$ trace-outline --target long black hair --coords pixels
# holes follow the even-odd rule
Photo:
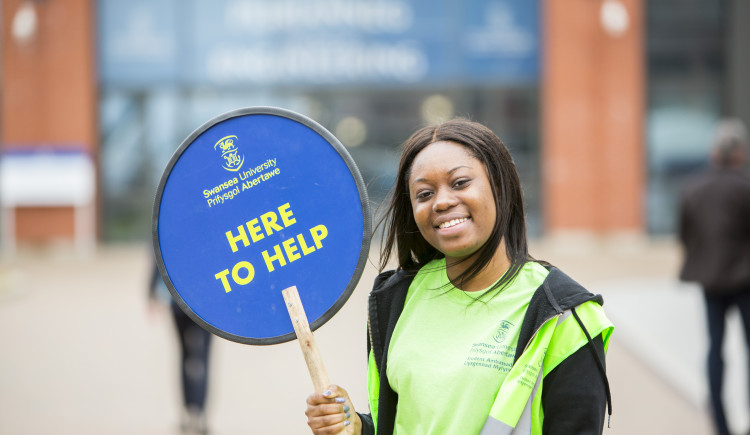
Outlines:
[[[397,254],[399,268],[415,272],[430,261],[445,256],[426,241],[417,227],[411,205],[408,182],[413,162],[418,153],[433,143],[441,141],[451,142],[465,147],[470,154],[484,164],[492,190],[497,218],[492,232],[486,243],[479,248],[478,255],[470,266],[453,281],[459,286],[477,276],[491,261],[499,245],[504,241],[507,256],[511,263],[509,268],[492,289],[502,288],[512,280],[526,262],[533,259],[529,256],[526,234],[525,216],[521,186],[515,165],[508,150],[500,139],[488,128],[481,124],[462,118],[458,118],[439,124],[421,128],[404,142],[396,182],[389,195],[387,205],[376,227],[382,231],[383,239],[379,268],[382,272],[387,266],[393,254]]]

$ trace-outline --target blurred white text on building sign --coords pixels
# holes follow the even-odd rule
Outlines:
[[[368,84],[492,82],[528,82],[537,80],[539,67],[539,37],[538,2],[521,0],[439,1],[417,0],[199,0],[188,2],[173,0],[99,0],[99,59],[102,82],[109,85],[148,86],[164,83],[245,85]]]

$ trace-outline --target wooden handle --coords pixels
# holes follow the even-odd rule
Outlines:
[[[330,384],[323,362],[313,335],[310,329],[296,286],[293,286],[281,291],[287,308],[311,378],[316,392],[321,392],[328,388]]]

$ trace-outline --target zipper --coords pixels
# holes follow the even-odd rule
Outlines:
[[[373,358],[376,364],[378,371],[380,370],[380,363],[375,356],[375,344],[373,338],[373,334],[371,324],[371,316],[370,303],[368,300],[367,319],[367,325],[368,335],[370,342],[370,350],[373,354]],[[369,359],[369,353],[368,356]]]
[[[374,346],[372,333],[370,315],[369,309],[368,308],[367,317],[367,324],[368,334],[370,342],[370,351],[373,352]]]

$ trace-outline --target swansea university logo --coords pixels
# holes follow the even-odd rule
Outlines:
[[[214,145],[214,149],[219,151],[223,160],[223,168],[229,171],[236,172],[242,167],[244,160],[244,156],[240,154],[236,144],[234,142],[239,140],[234,134],[221,139]]]
[[[498,329],[493,337],[494,340],[498,343],[502,343],[514,325],[510,322],[506,320],[502,320],[499,324]]]

